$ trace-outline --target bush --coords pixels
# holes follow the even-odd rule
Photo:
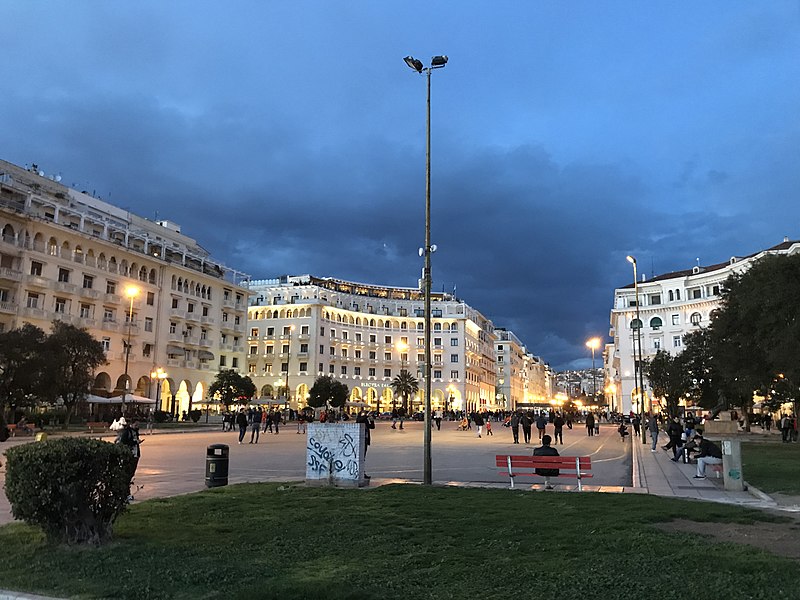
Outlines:
[[[157,423],[162,423],[170,421],[172,420],[171,414],[165,411],[161,410],[156,410],[154,413],[154,421]]]
[[[64,438],[56,440],[18,446],[6,451],[6,492],[14,517],[42,528],[49,541],[71,544],[100,544],[111,539],[113,523],[126,507],[136,461],[128,448],[96,439],[84,438]]]
[[[191,421],[195,423],[196,423],[200,420],[202,413],[202,411],[198,409],[194,409],[190,411],[189,411],[188,415]]]

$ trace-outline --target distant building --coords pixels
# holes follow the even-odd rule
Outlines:
[[[731,257],[728,261],[708,266],[696,266],[691,269],[668,273],[638,283],[642,354],[645,361],[661,350],[676,354],[682,351],[684,335],[710,323],[714,312],[720,305],[720,294],[727,279],[734,273],[740,273],[750,268],[756,260],[771,254],[794,254],[800,252],[800,241],[790,241],[786,238],[781,244],[745,257]],[[605,348],[604,363],[607,378],[606,385],[614,390],[618,407],[622,412],[639,411],[640,394],[635,380],[634,347],[636,340],[636,300],[634,287],[633,283],[615,290],[613,306],[610,317],[612,343]],[[644,407],[648,411],[659,403],[653,398],[645,376],[644,381],[645,392]]]
[[[244,369],[247,290],[239,284],[245,275],[224,266],[173,223],[145,219],[44,176],[36,167],[25,169],[0,160],[0,332],[30,323],[48,331],[54,319],[85,328],[105,347],[108,364],[97,368],[93,392],[99,395],[117,395],[123,392],[153,399],[162,391],[156,407],[176,414],[206,402],[206,393],[219,368]],[[131,337],[127,384],[125,376],[126,340]],[[138,290],[131,303],[126,293],[129,287]],[[150,376],[162,368],[162,380]]]

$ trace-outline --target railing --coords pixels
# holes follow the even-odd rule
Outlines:
[[[3,279],[15,281],[20,281],[22,277],[22,272],[11,269],[3,266],[0,270],[0,278]]]

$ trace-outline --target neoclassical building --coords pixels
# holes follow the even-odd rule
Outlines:
[[[743,257],[732,256],[728,261],[708,266],[695,266],[691,269],[663,274],[638,283],[640,323],[636,321],[636,297],[633,283],[616,289],[610,317],[612,344],[607,345],[604,355],[604,367],[607,379],[605,388],[613,392],[616,408],[622,412],[639,411],[640,394],[634,378],[634,345],[637,341],[637,325],[641,326],[642,357],[647,361],[660,349],[675,354],[681,352],[684,334],[709,324],[713,313],[720,305],[720,293],[729,275],[747,270],[757,260],[769,254],[794,254],[800,251],[800,241],[791,241],[785,238],[783,242],[768,249]],[[648,382],[644,377],[644,410],[661,406],[648,390]]]
[[[420,381],[420,391],[412,400],[413,410],[419,410],[423,401],[424,339],[423,293],[415,288],[389,287],[302,275],[249,282],[247,371],[262,396],[285,396],[283,389],[289,387],[291,407],[304,407],[310,388],[319,375],[329,375],[345,383],[350,390],[350,400],[384,412],[401,403],[390,386],[394,378],[405,368]],[[496,333],[492,322],[475,309],[451,295],[433,293],[432,298],[432,347],[431,400],[433,408],[456,409],[498,408],[495,349]]]
[[[105,347],[108,364],[98,369],[93,392],[105,396],[127,393],[158,400],[157,407],[178,414],[206,401],[206,390],[220,368],[245,368],[247,290],[238,283],[246,276],[217,262],[193,239],[181,233],[179,226],[167,221],[151,221],[61,184],[56,178],[48,178],[35,167],[25,169],[0,160],[0,332],[31,323],[49,332],[53,319],[83,327]],[[125,370],[127,338],[131,340],[127,371],[127,388]]]

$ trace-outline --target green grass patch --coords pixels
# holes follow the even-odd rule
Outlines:
[[[791,495],[800,495],[800,445],[795,443],[782,443],[778,440],[758,443],[742,443],[742,463],[744,477],[747,482],[767,493],[781,493]]]
[[[768,514],[732,506],[632,494],[536,493],[495,489],[428,488],[414,485],[385,486],[374,490],[345,490],[272,484],[244,484],[134,505],[115,525],[115,541],[102,548],[49,547],[37,531],[19,523],[0,528],[0,587],[76,598],[230,598],[333,599],[514,598],[605,599],[651,597],[654,590],[682,589],[713,590],[712,596],[729,599],[795,597],[800,568],[797,563],[748,546],[716,543],[700,535],[662,532],[651,525],[677,518],[701,521],[751,523],[776,519]],[[779,581],[788,586],[782,594]]]

